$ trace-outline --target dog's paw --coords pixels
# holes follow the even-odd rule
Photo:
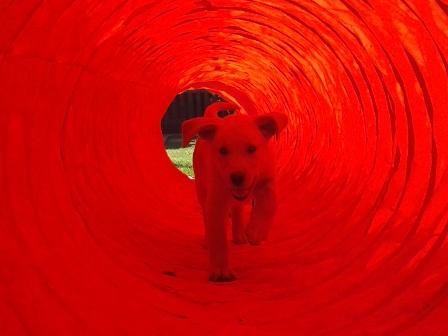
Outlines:
[[[224,269],[226,270],[221,269],[217,269],[213,271],[212,271],[209,277],[209,281],[218,282],[228,282],[235,281],[236,279],[236,275],[229,269]]]
[[[233,243],[238,245],[243,244],[248,244],[248,239],[245,233],[243,232],[235,234],[234,232],[233,237]]]
[[[251,245],[258,246],[264,241],[267,240],[269,230],[263,230],[258,227],[256,228],[250,228],[248,227],[246,231],[247,240]]]

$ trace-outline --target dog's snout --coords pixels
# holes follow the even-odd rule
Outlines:
[[[237,186],[242,186],[244,183],[245,178],[245,174],[241,172],[235,172],[237,173],[232,173],[230,176],[231,181],[233,185],[239,187]]]

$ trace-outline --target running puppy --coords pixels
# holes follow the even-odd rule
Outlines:
[[[198,200],[202,208],[205,225],[205,231],[210,257],[211,270],[209,281],[232,281],[237,278],[230,268],[226,229],[230,211],[231,213],[233,242],[237,244],[249,243],[253,245],[258,245],[267,238],[277,206],[277,165],[275,159],[275,149],[271,139],[279,134],[287,125],[287,117],[280,113],[273,113],[251,116],[240,114],[230,115],[222,119],[217,116],[218,112],[224,110],[240,110],[237,105],[219,102],[208,107],[204,116],[185,121],[182,126],[183,146],[185,148],[197,133],[199,137],[193,155],[193,166]],[[246,228],[243,222],[243,205],[250,203],[252,199],[256,201],[251,213],[251,217]]]

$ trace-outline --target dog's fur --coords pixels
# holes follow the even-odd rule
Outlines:
[[[206,240],[208,245],[211,266],[210,281],[234,281],[236,277],[230,268],[227,238],[227,221],[231,212],[233,242],[237,244],[249,243],[253,245],[258,245],[267,238],[277,206],[277,165],[275,159],[275,150],[271,138],[277,135],[286,127],[287,117],[280,113],[273,113],[251,116],[240,114],[230,115],[222,119],[217,117],[217,112],[224,110],[239,110],[238,106],[226,103],[216,103],[209,106],[203,117],[187,120],[182,124],[183,147],[187,146],[197,133],[199,137],[193,155],[193,166],[198,200],[202,208],[205,225]],[[256,200],[246,229],[243,220],[243,206],[252,200]]]

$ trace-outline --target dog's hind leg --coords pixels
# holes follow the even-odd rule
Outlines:
[[[247,235],[246,237],[245,231],[245,227],[243,219],[243,205],[237,204],[231,207],[232,226],[232,230],[233,242],[236,244],[247,244],[248,242]]]
[[[274,217],[277,206],[277,198],[274,186],[270,183],[257,192],[254,208],[252,210],[250,219],[246,229],[246,233],[248,240],[251,245],[259,245],[267,239]]]

